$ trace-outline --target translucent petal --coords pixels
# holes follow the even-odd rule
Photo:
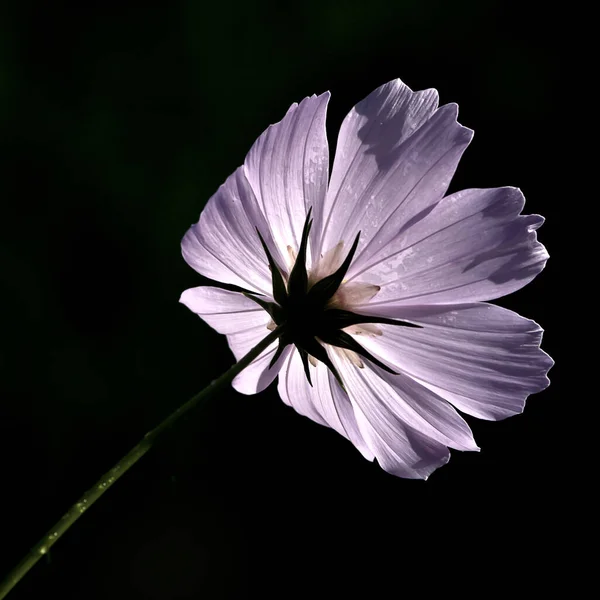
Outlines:
[[[397,392],[370,368],[357,368],[339,353],[331,351],[331,356],[343,379],[353,406],[359,429],[369,448],[383,469],[390,473],[401,477],[417,479],[425,479],[437,468],[448,462],[449,452],[446,446],[408,424],[405,417],[406,409],[402,406]]]
[[[324,364],[320,362],[310,366],[313,386],[308,383],[298,351],[294,351],[288,358],[279,375],[278,392],[285,403],[292,407],[299,413],[322,425],[329,426],[351,441],[364,457],[373,461],[373,455],[368,448],[359,430],[353,408],[347,396],[339,387],[334,377]]]
[[[257,233],[257,227],[278,264],[283,266],[284,262],[275,245],[265,220],[250,186],[239,167],[209,200],[201,214],[198,222],[189,229],[182,241],[182,252],[187,263],[199,273],[214,280],[239,286],[248,290],[268,294],[272,293],[272,283],[267,258]]]
[[[397,234],[380,253],[376,260],[372,261],[361,269],[354,269],[348,281],[360,281],[379,285],[381,289],[369,305],[369,310],[394,305],[473,302],[498,298],[521,288],[534,278],[545,266],[548,256],[544,246],[537,241],[536,231],[544,221],[540,215],[519,215],[525,203],[523,195],[518,188],[505,188],[465,190],[444,198],[425,216]]]
[[[299,105],[293,104],[282,121],[269,127],[256,141],[247,155],[244,165],[244,172],[253,190],[280,252],[287,260],[287,271],[292,266],[289,257],[299,249],[304,222],[309,208],[313,207],[313,217],[319,218],[327,187],[329,168],[329,154],[325,128],[326,111],[330,93],[305,98]]]
[[[387,315],[423,325],[422,329],[396,327],[388,325],[378,325],[384,334],[377,337],[360,336],[359,343],[393,368],[411,376],[462,411],[482,419],[499,420],[522,412],[527,397],[546,388],[549,384],[547,374],[553,363],[552,359],[539,348],[543,331],[536,323],[498,306],[483,303],[452,306],[401,307],[387,311]]]
[[[414,92],[398,79],[380,87],[353,108],[343,122],[339,135],[330,185],[325,202],[323,223],[321,229],[321,253],[326,252],[341,240],[349,244],[360,229],[361,237],[354,266],[358,268],[370,257],[376,254],[401,227],[443,197],[462,153],[472,138],[472,131],[456,123],[458,109],[454,103],[438,109],[438,93],[433,89]]]
[[[238,361],[269,334],[268,326],[270,319],[269,314],[242,294],[208,286],[187,289],[182,295],[180,301],[197,314],[219,333],[226,334],[228,343],[236,359]],[[242,394],[255,394],[266,388],[275,378],[290,350],[286,350],[270,369],[269,364],[278,344],[274,342],[233,380],[233,387]]]

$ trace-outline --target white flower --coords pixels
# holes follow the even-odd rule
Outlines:
[[[180,300],[219,332],[225,334],[237,361],[278,325],[285,323],[283,335],[233,381],[234,388],[247,395],[262,391],[279,375],[278,390],[284,402],[315,422],[331,427],[350,440],[368,461],[375,458],[386,471],[402,477],[424,478],[449,460],[449,449],[478,450],[470,429],[455,409],[482,419],[498,420],[522,412],[527,396],[546,388],[552,360],[539,347],[543,330],[535,323],[503,308],[483,302],[509,294],[527,284],[543,269],[548,256],[535,234],[544,219],[537,215],[520,215],[525,199],[518,188],[471,189],[443,197],[462,154],[472,138],[472,131],[458,124],[456,104],[438,107],[438,93],[431,89],[414,93],[398,79],[380,87],[352,109],[341,126],[331,178],[325,120],[328,93],[294,104],[281,122],[268,128],[253,145],[244,162],[218,190],[182,241],[183,256],[190,266],[208,278],[244,289],[247,293],[206,286],[186,290]]]

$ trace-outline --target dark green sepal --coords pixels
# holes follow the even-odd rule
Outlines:
[[[282,316],[282,311],[281,307],[277,304],[273,302],[269,302],[258,297],[254,293],[248,292],[243,292],[243,295],[256,303],[264,309],[269,314],[276,324],[281,324]]]
[[[214,287],[228,291],[236,292],[241,293],[245,293],[256,294],[257,292],[252,291],[237,285],[229,284],[217,281],[204,276],[200,275],[200,286],[209,286]]]
[[[256,228],[260,241],[268,260],[272,276],[273,292],[273,296],[275,300],[279,305],[284,306],[287,299],[287,295],[285,283],[282,275],[265,242],[258,228]]]
[[[324,342],[345,349],[350,350],[374,363],[376,365],[389,373],[396,375],[399,374],[387,366],[376,358],[364,348],[350,335],[342,331],[336,331],[328,334],[326,338],[322,338]]]
[[[312,206],[308,211],[303,229],[301,243],[296,260],[288,281],[288,295],[293,298],[296,297],[304,297],[307,291],[308,285],[308,274],[306,268],[306,253],[308,242],[308,238],[313,221],[310,217],[312,212]]]
[[[312,303],[323,305],[333,296],[341,284],[348,270],[358,245],[360,235],[360,231],[356,237],[352,246],[342,265],[332,274],[322,279],[313,285],[308,294],[308,300]]]
[[[304,367],[305,375],[311,387],[313,386],[310,372],[309,367],[309,363],[308,354],[303,348],[297,347],[299,353]]]
[[[340,309],[326,309],[323,314],[324,320],[327,324],[339,329],[355,325],[366,323],[374,323],[408,327],[421,328],[421,326],[411,323],[390,318],[373,316],[363,315]]]
[[[283,336],[279,338],[278,343],[278,347],[273,356],[269,364],[269,369],[271,368],[280,357],[284,350],[289,344],[289,342],[285,342]]]
[[[342,389],[346,392],[346,389],[337,369],[330,359],[325,348],[313,337],[307,337],[300,342],[296,341],[295,344],[299,350],[301,349],[307,352],[316,359],[325,364],[328,369],[332,372]]]

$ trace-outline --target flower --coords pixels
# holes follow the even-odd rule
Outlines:
[[[528,284],[544,267],[549,255],[535,236],[544,219],[538,215],[520,215],[525,199],[518,188],[470,189],[445,196],[450,180],[474,132],[457,123],[457,104],[438,105],[438,92],[433,89],[415,92],[398,79],[379,87],[351,110],[341,125],[331,177],[325,123],[329,92],[292,105],[282,121],[269,127],[255,142],[243,163],[209,200],[199,219],[182,240],[183,257],[192,268],[210,279],[229,285],[229,289],[207,286],[185,290],[180,301],[225,336],[237,361],[277,326],[283,325],[283,335],[236,377],[232,386],[244,395],[262,391],[279,375],[278,392],[285,403],[316,422],[332,428],[351,441],[367,460],[376,459],[382,468],[399,477],[424,479],[449,460],[449,449],[478,450],[469,426],[456,410],[482,419],[499,420],[522,412],[528,395],[545,389],[553,360],[539,348],[543,331],[537,324],[509,310],[484,302],[504,296]]]

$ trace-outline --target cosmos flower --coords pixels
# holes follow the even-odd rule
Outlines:
[[[450,180],[474,132],[457,123],[457,104],[439,106],[435,89],[414,92],[398,79],[380,87],[352,109],[341,125],[331,176],[325,122],[329,92],[292,105],[282,121],[269,127],[252,146],[244,162],[210,198],[197,223],[188,230],[182,242],[183,258],[199,273],[228,287],[204,286],[186,290],[180,300],[226,338],[237,361],[274,329],[283,324],[281,337],[234,379],[233,388],[246,395],[264,390],[278,376],[278,391],[284,402],[313,421],[332,428],[351,441],[367,460],[375,459],[388,473],[407,478],[425,478],[450,459],[449,448],[467,451],[478,450],[469,426],[456,410],[482,419],[499,420],[522,412],[528,395],[546,388],[552,359],[539,348],[543,330],[534,322],[487,302],[522,288],[542,270],[549,255],[535,236],[544,219],[538,215],[520,215],[525,199],[518,188],[470,189],[445,196]]]

